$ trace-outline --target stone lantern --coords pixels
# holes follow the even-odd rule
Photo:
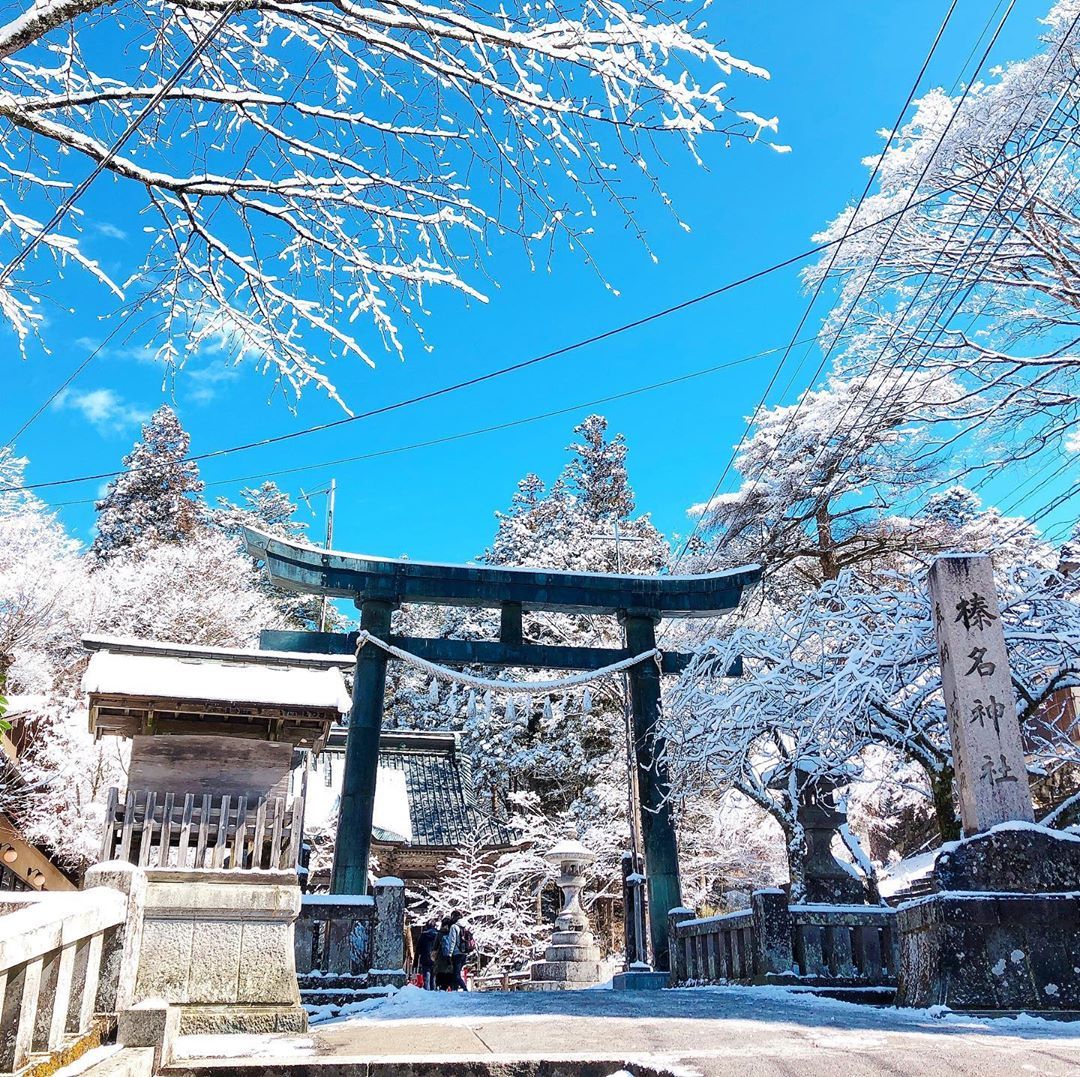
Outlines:
[[[589,927],[588,918],[579,901],[587,869],[596,859],[595,855],[576,840],[565,840],[558,843],[543,856],[560,867],[557,883],[563,893],[563,903],[557,918],[551,942],[545,953],[545,960],[533,963],[531,967],[531,981],[522,986],[529,990],[555,990],[581,988],[597,983],[600,978],[600,953]]]

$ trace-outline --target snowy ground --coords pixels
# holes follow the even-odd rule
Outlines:
[[[613,1073],[624,1063],[647,1063],[690,1075],[823,1073],[823,1077],[852,1074],[1004,1075],[1027,1074],[1075,1075],[1080,1072],[1080,1022],[1049,1021],[1033,1017],[982,1019],[935,1011],[906,1011],[836,1002],[778,988],[706,988],[644,993],[618,993],[607,990],[560,993],[426,993],[410,987],[387,999],[359,1003],[353,1012],[314,1027],[308,1037],[184,1037],[179,1050],[184,1060],[244,1056],[263,1060],[338,1063],[346,1059],[482,1059],[489,1062],[542,1058],[611,1059]]]

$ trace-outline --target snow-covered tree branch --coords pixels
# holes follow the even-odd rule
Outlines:
[[[130,304],[149,303],[160,308],[160,355],[176,366],[208,340],[224,341],[296,391],[311,383],[336,397],[323,354],[373,362],[381,349],[404,356],[403,328],[418,325],[431,287],[442,286],[481,300],[484,284],[474,271],[497,235],[511,234],[540,254],[559,238],[589,256],[587,244],[596,211],[609,204],[638,230],[621,172],[639,175],[667,202],[656,180],[654,139],[675,137],[693,149],[707,133],[754,140],[777,125],[733,104],[729,78],[767,77],[767,72],[715,45],[689,5],[588,0],[463,7],[402,0],[367,4],[344,0],[36,0],[0,28],[0,115],[8,127],[0,164],[14,198],[0,198],[0,231],[8,246],[5,262],[28,242],[90,164],[102,163],[127,198],[142,198],[146,260],[127,280],[108,281]],[[54,268],[29,262],[0,289],[0,311],[24,341],[43,324],[38,290]],[[80,236],[92,222],[76,213],[44,240],[38,261],[81,267],[108,279]],[[167,91],[150,117],[114,157],[109,148],[224,12],[229,15],[184,79]]]
[[[907,212],[896,228],[893,221],[851,236],[807,272],[807,281],[815,284],[829,269],[840,285],[837,301],[824,330],[828,343],[840,342],[842,372],[888,371],[894,389],[916,376],[941,375],[954,380],[941,417],[989,435],[972,464],[989,470],[1017,454],[1030,455],[1049,443],[1058,447],[1074,433],[1080,417],[1080,220],[1078,209],[1077,110],[1080,100],[1080,5],[1074,0],[1057,0],[1045,21],[1044,48],[1030,59],[1004,66],[987,81],[970,87],[963,102],[935,89],[917,102],[915,113],[891,145],[867,161],[878,166],[877,191],[857,209],[847,208],[815,239],[840,240],[849,228],[863,226],[939,189],[950,191]]]

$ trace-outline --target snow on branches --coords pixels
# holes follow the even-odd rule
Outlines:
[[[1080,92],[1080,2],[1057,0],[1045,22],[1044,49],[1029,59],[997,69],[990,80],[970,86],[962,103],[938,88],[923,97],[893,143],[866,161],[878,168],[877,191],[857,209],[845,208],[815,240],[829,242],[910,206],[902,219],[870,227],[842,240],[831,273],[840,283],[839,297],[825,326],[826,339],[841,338],[843,372],[886,369],[897,386],[917,372],[957,380],[940,417],[1002,437],[1006,443],[972,457],[971,465],[991,471],[1014,455],[1030,456],[1048,443],[1059,445],[1076,431],[1080,401],[1080,221],[1076,209],[1080,180],[1075,134]],[[833,249],[805,274],[812,284],[829,270]]]
[[[667,719],[676,769],[684,783],[733,787],[772,814],[793,843],[799,839],[795,814],[800,773],[813,773],[847,784],[858,779],[867,750],[884,746],[898,758],[916,763],[927,776],[943,837],[956,837],[950,746],[925,572],[883,574],[868,587],[849,572],[825,584],[767,629],[740,628],[725,639],[706,642],[671,697]],[[998,567],[997,580],[1027,756],[1034,778],[1080,765],[1079,728],[1055,703],[1063,690],[1080,686],[1080,609],[1075,583],[1048,569],[1023,564]],[[745,663],[745,676],[735,679],[724,676],[738,655]]]
[[[0,28],[0,114],[10,126],[0,165],[18,199],[0,199],[0,231],[16,249],[31,240],[88,163],[106,162],[108,175],[143,200],[146,262],[128,281],[109,282],[133,304],[149,303],[162,311],[161,356],[175,366],[208,341],[227,342],[238,358],[249,356],[297,393],[309,382],[337,398],[320,356],[328,352],[374,364],[375,344],[403,356],[402,326],[417,326],[431,287],[446,287],[482,300],[473,270],[496,235],[514,235],[530,250],[548,247],[558,237],[583,250],[599,205],[613,202],[640,235],[618,170],[643,175],[667,205],[653,172],[654,140],[670,134],[694,148],[705,133],[756,140],[777,123],[731,107],[730,77],[767,77],[767,72],[712,43],[689,5],[673,0],[666,10],[609,0],[463,7],[401,0],[373,5],[312,0],[156,0],[142,5],[103,0],[37,0]],[[0,312],[23,338],[43,325],[34,279],[21,274],[0,287]],[[41,247],[62,269],[72,262],[107,280],[79,234],[95,222],[72,215]],[[118,154],[107,150],[225,11],[230,15],[194,64]],[[353,326],[365,319],[370,335]]]

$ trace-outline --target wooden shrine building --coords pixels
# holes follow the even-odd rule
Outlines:
[[[273,582],[291,590],[353,600],[361,613],[360,634],[263,632],[262,645],[273,651],[357,655],[332,886],[336,894],[366,893],[387,661],[392,647],[405,656],[444,665],[486,665],[593,672],[632,659],[627,671],[630,687],[653,956],[657,968],[668,968],[667,911],[681,905],[676,839],[663,746],[655,730],[660,716],[660,674],[681,672],[690,662],[690,655],[657,651],[655,627],[662,618],[705,617],[738,607],[743,590],[761,577],[757,566],[693,576],[649,576],[579,573],[522,568],[437,564],[337,552],[247,529],[248,551],[265,562]],[[497,608],[502,612],[499,639],[487,641],[396,637],[391,632],[392,611],[406,603]],[[626,649],[530,644],[523,639],[522,614],[528,610],[618,617],[625,632]]]

